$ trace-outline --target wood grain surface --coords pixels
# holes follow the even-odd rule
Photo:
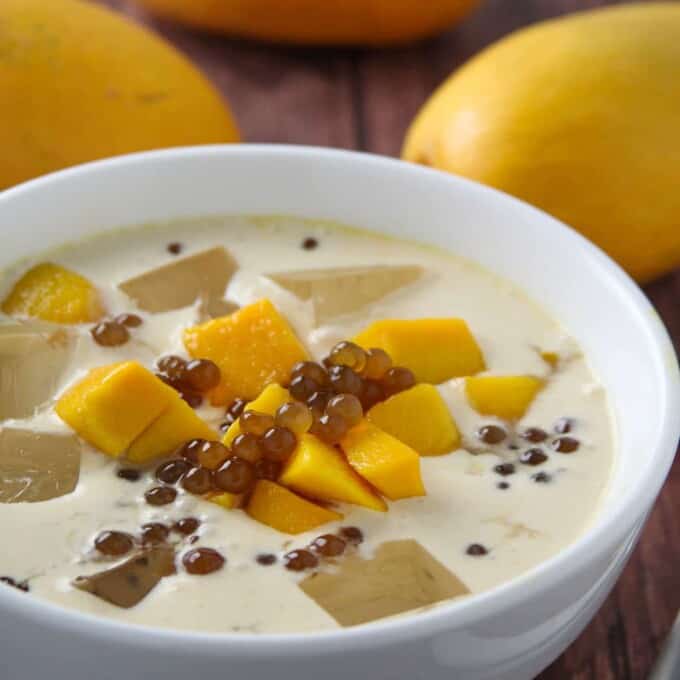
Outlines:
[[[408,124],[424,100],[451,71],[483,47],[520,26],[568,12],[616,3],[596,0],[485,0],[479,10],[462,25],[434,40],[413,47],[378,51],[284,48],[207,36],[154,20],[135,7],[133,0],[97,0],[152,26],[196,62],[229,99],[247,142],[285,142],[357,149],[397,156]],[[543,680],[640,680],[646,677],[680,604],[680,456],[649,519],[641,540],[618,585],[591,624],[569,650],[539,677]],[[680,271],[648,286],[646,291],[667,324],[680,350]]]

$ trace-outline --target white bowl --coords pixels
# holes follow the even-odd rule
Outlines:
[[[369,155],[310,148],[255,146],[229,146],[170,150],[115,158],[50,175],[0,194],[0,266],[60,243],[123,225],[173,218],[225,213],[284,214],[330,219],[433,244],[475,260],[518,284],[557,318],[582,345],[610,395],[617,420],[618,459],[611,487],[597,522],[573,545],[524,575],[490,591],[421,614],[362,627],[309,635],[218,635],[186,633],[124,625],[66,610],[7,588],[0,589],[0,664],[3,680],[34,680],[43,677],[77,680],[228,678],[295,680],[301,678],[394,680],[405,679],[449,680],[456,678],[512,680],[533,677],[567,647],[589,621],[616,581],[671,465],[680,429],[680,384],[675,353],[660,319],[636,285],[594,245],[545,214],[513,198],[468,181],[412,165]]]

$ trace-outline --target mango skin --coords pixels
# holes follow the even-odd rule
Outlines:
[[[533,376],[520,375],[518,376],[476,376],[467,378],[465,384],[466,395],[471,406],[479,413],[485,415],[492,415],[507,420],[517,420],[523,416],[544,384],[542,380]]]
[[[676,189],[680,168],[680,91],[677,84],[680,59],[680,4],[664,2],[625,5],[570,15],[516,32],[480,53],[455,73],[435,92],[416,118],[408,132],[402,152],[403,158],[464,176],[508,192],[547,211],[584,234],[611,255],[638,281],[645,282],[680,265],[680,192]]]
[[[350,45],[386,45],[407,43],[439,33],[462,19],[478,4],[479,0],[429,0],[425,3],[410,0],[254,0],[137,0],[143,7],[165,18],[213,32],[283,43],[315,45],[339,44]]]
[[[232,115],[214,88],[180,53],[159,37],[108,9],[80,0],[1,0],[0,6],[0,119],[0,190],[36,176],[83,162],[135,151],[186,145],[235,142],[239,137]]]

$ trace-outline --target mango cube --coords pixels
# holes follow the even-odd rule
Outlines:
[[[492,415],[502,419],[511,420],[519,419],[523,416],[538,392],[543,386],[543,381],[533,376],[525,375],[517,376],[484,376],[470,377],[466,379],[465,387],[467,399],[474,410],[483,415]]]
[[[289,391],[276,383],[268,384],[258,397],[252,401],[246,404],[245,410],[251,410],[273,416],[282,405],[288,402],[292,401]],[[230,426],[224,436],[223,442],[226,446],[230,446],[234,440],[241,432],[239,421],[237,418]]]
[[[92,283],[80,275],[56,264],[42,263],[32,268],[20,278],[2,304],[2,311],[9,315],[18,316],[27,316],[58,323],[83,323],[96,321],[104,315],[104,309],[98,291]]]
[[[254,490],[246,507],[246,512],[254,519],[281,532],[291,534],[297,534],[312,530],[324,524],[342,519],[343,515],[302,498],[279,484],[265,480],[259,480],[256,484]]]
[[[460,435],[456,424],[444,400],[435,386],[425,383],[421,383],[403,392],[397,394],[371,408],[367,415],[368,420],[413,449],[422,456],[434,456],[448,453],[458,448],[460,444]]]
[[[177,397],[177,393],[137,362],[127,361],[93,369],[86,377],[66,391],[57,402],[55,409],[57,414],[86,441],[110,456],[117,457],[127,450],[134,440],[140,435],[164,412]]]
[[[480,348],[464,320],[455,318],[430,318],[411,320],[382,320],[374,322],[356,336],[353,341],[365,348],[377,347],[385,350],[392,358],[395,365],[404,366],[412,370],[418,381],[435,384],[457,377],[471,375],[484,370],[485,364]]]
[[[320,500],[346,502],[383,512],[387,510],[386,504],[350,466],[342,454],[336,449],[326,444],[313,435],[305,434],[300,439],[297,447],[288,461],[279,479],[280,483],[300,493]]]
[[[340,444],[351,466],[386,497],[392,500],[426,495],[420,473],[420,457],[413,449],[371,423],[365,420],[347,433]]]
[[[227,492],[217,492],[219,493],[214,493],[206,497],[206,499],[215,504],[219,505],[225,509],[236,509],[241,507],[245,498],[245,494],[235,494]]]
[[[170,453],[174,451],[184,443],[192,439],[217,440],[218,436],[216,432],[206,424],[182,398],[176,393],[169,406],[142,434],[133,441],[126,455],[130,461],[141,464]]]
[[[212,359],[221,369],[222,380],[211,396],[213,405],[225,405],[236,398],[255,399],[268,383],[286,381],[294,364],[308,358],[307,352],[296,336],[288,323],[269,300],[262,299],[233,313],[187,329],[184,334],[184,344],[191,357]]]
[[[559,362],[560,358],[558,353],[551,351],[541,351],[540,354],[541,358],[548,364],[549,364],[552,369],[556,368]]]

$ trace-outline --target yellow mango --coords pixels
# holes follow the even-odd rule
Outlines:
[[[421,478],[420,467],[420,457],[413,449],[366,420],[348,432],[340,444],[351,466],[386,497],[392,500],[425,495],[426,491]]]
[[[170,453],[189,440],[193,439],[218,440],[218,433],[206,424],[176,392],[175,396],[167,409],[138,437],[133,441],[126,455],[130,461],[141,464]]]
[[[110,456],[117,457],[127,450],[134,440],[146,430],[171,404],[178,394],[136,361],[128,361],[92,369],[85,378],[67,390],[56,403],[55,409],[57,414],[86,441]]]
[[[547,363],[549,364],[552,369],[556,368],[559,362],[560,357],[556,352],[548,351],[541,351],[540,354],[541,358]]]
[[[253,492],[246,507],[246,511],[252,518],[281,532],[291,534],[296,534],[306,532],[324,524],[342,519],[343,515],[304,499],[282,486],[267,480],[259,480],[256,484]]]
[[[480,349],[464,320],[455,318],[431,318],[411,320],[382,320],[374,322],[356,336],[353,341],[365,348],[376,347],[384,349],[392,358],[395,365],[407,367],[413,371],[418,381],[436,384],[453,378],[475,374],[485,368],[484,360]]]
[[[371,408],[367,415],[368,420],[413,449],[422,456],[441,455],[457,449],[460,444],[460,435],[456,424],[445,402],[436,387],[425,383],[421,383],[403,392],[397,394]]]
[[[482,376],[470,377],[466,379],[465,389],[468,400],[472,407],[480,414],[496,416],[503,419],[512,420],[521,418],[543,385],[543,381],[533,376],[520,375],[518,376]]]
[[[184,334],[184,344],[191,357],[212,359],[221,369],[222,380],[211,396],[213,405],[226,405],[236,398],[255,399],[269,383],[287,381],[294,363],[308,358],[307,352],[296,336],[288,323],[269,300],[262,299],[233,313],[187,329]]]
[[[51,263],[43,263],[33,267],[18,280],[2,304],[2,311],[11,316],[27,316],[57,323],[83,323],[96,321],[102,317],[104,310],[98,291],[92,283],[82,276],[59,265]]]
[[[383,512],[387,510],[386,504],[352,468],[342,454],[336,449],[326,444],[311,434],[304,434],[299,440],[298,446],[288,461],[279,479],[280,483],[302,494],[324,501],[336,501],[350,503]]]
[[[280,406],[293,400],[292,399],[288,390],[275,383],[268,384],[258,397],[252,401],[246,404],[245,410],[251,410],[270,415],[274,415]],[[233,441],[241,432],[239,421],[237,418],[229,427],[223,438],[223,442],[226,446],[230,446]]]
[[[236,509],[241,507],[245,498],[245,494],[235,494],[227,492],[219,492],[217,493],[213,493],[207,496],[206,499],[213,503],[219,505],[225,509]]]

